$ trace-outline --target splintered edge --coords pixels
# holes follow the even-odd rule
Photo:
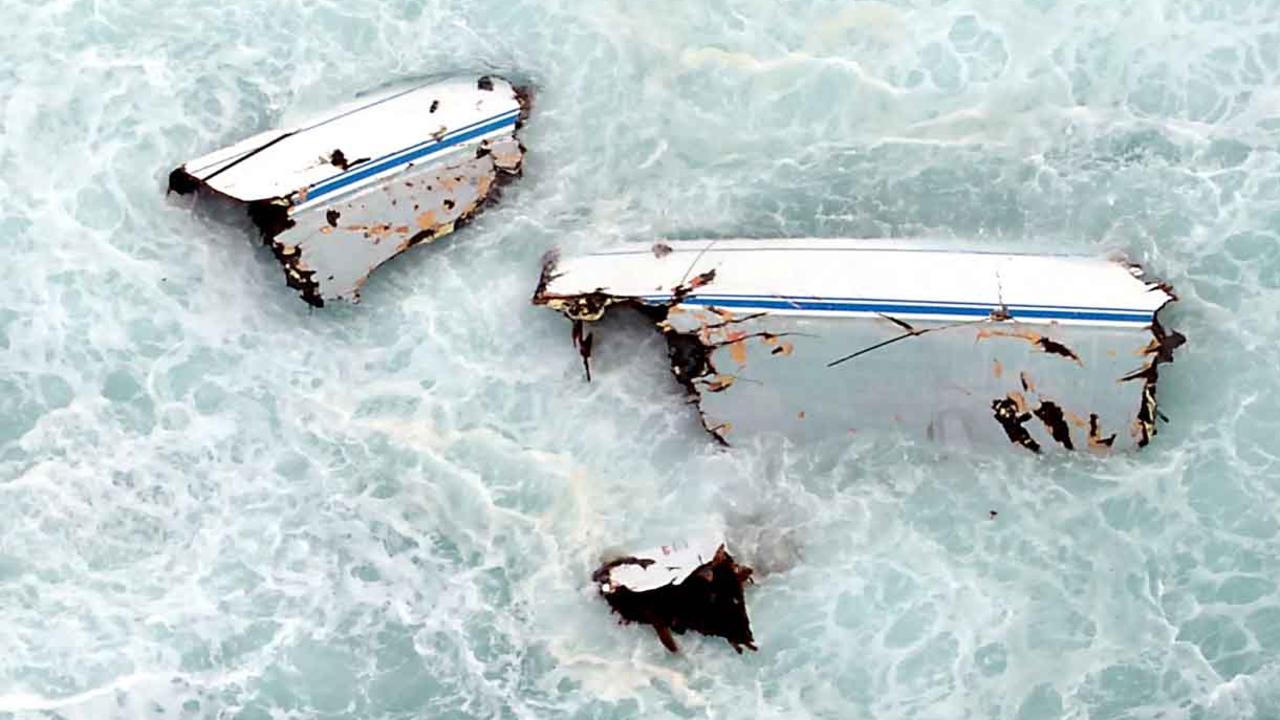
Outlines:
[[[715,282],[715,270],[694,277],[673,290],[669,301],[661,302],[630,296],[612,295],[603,288],[575,294],[550,293],[550,286],[563,275],[558,271],[559,253],[554,250],[544,254],[539,281],[530,302],[560,312],[573,323],[572,342],[580,355],[587,381],[591,379],[590,363],[594,336],[585,329],[586,324],[600,320],[607,311],[616,306],[634,309],[650,320],[666,339],[672,373],[698,408],[703,427],[717,443],[728,446],[727,424],[711,425],[701,407],[702,393],[728,390],[735,378],[718,373],[712,355],[718,347],[699,332],[677,332],[668,321],[669,312],[695,289]],[[1159,314],[1179,299],[1169,283],[1148,278],[1142,267],[1118,255],[1109,259],[1126,267],[1137,282],[1143,283],[1149,292],[1159,292],[1166,298],[1152,313],[1150,325],[1145,326],[1152,338],[1139,352],[1144,359],[1140,368],[1117,379],[1120,383],[1142,381],[1141,400],[1129,429],[1137,447],[1146,447],[1158,432],[1158,423],[1169,421],[1160,411],[1156,395],[1161,366],[1174,362],[1174,352],[1188,341],[1183,334],[1163,327]],[[991,402],[992,418],[1003,428],[1011,443],[1038,454],[1042,449],[1022,425],[1035,417],[1045,424],[1054,439],[1067,450],[1075,449],[1068,432],[1063,433],[1062,411],[1054,402],[1044,402],[1036,408],[1023,408],[1011,398],[997,398]],[[1057,354],[1081,363],[1073,350],[1045,334],[1013,333],[1031,341],[1043,352]],[[890,318],[905,330],[899,335],[840,359],[835,365],[896,342],[930,332]],[[1109,449],[1114,438],[1101,437],[1096,414],[1091,416],[1088,440],[1091,449]],[[999,307],[987,319],[995,328],[1017,319]],[[652,248],[659,258],[670,252],[670,248],[660,243]]]

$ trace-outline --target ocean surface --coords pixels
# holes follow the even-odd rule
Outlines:
[[[273,718],[745,718],[1280,719],[1280,3],[1276,0],[804,0],[435,0],[427,1],[0,0],[0,554],[0,718]],[[1191,339],[1158,386],[1167,423],[1146,452],[1108,458],[949,451],[887,435],[802,446],[766,437],[725,450],[710,443],[668,372],[658,334],[625,323],[596,346],[595,383],[585,383],[563,318],[529,305],[543,252],[704,235],[930,236],[1024,250],[1123,251],[1174,286],[1182,300],[1165,318]],[[398,259],[372,277],[361,304],[311,310],[286,288],[278,265],[246,228],[213,221],[163,193],[167,172],[185,159],[397,80],[480,70],[535,87],[525,177],[466,230]],[[760,651],[739,656],[722,640],[684,636],[681,655],[668,655],[647,628],[619,626],[588,580],[604,556],[716,531],[759,576],[746,595]]]

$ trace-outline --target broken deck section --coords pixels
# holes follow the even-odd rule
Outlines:
[[[635,308],[651,320],[667,340],[673,375],[699,403],[704,426],[720,441],[761,430],[808,437],[889,428],[954,445],[1011,443],[1035,452],[1048,448],[1107,450],[1148,444],[1157,429],[1156,385],[1160,367],[1186,339],[1162,327],[1156,314],[1175,297],[1165,284],[1145,281],[1141,269],[1120,259],[947,250],[923,242],[796,239],[673,242],[547,262],[533,302],[556,309],[574,321],[574,341],[588,366],[594,336],[584,328],[615,306]]]
[[[185,163],[169,175],[169,190],[182,195],[198,191],[243,204],[284,268],[287,282],[311,305],[320,306],[330,299],[358,300],[360,288],[374,268],[410,247],[444,236],[471,219],[495,195],[500,184],[520,174],[524,149],[515,136],[529,109],[525,94],[506,81],[486,76],[440,82],[367,98],[295,128],[269,131]]]
[[[610,607],[625,621],[652,625],[662,644],[672,653],[679,651],[672,634],[682,634],[687,630],[724,638],[740,653],[744,647],[756,650],[743,595],[743,585],[751,580],[752,570],[736,563],[720,540],[702,540],[683,547],[665,546],[656,550],[616,559],[603,565],[592,576]]]

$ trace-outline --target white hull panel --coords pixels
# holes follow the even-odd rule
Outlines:
[[[269,131],[188,162],[170,174],[170,190],[183,194],[199,190],[244,204],[284,267],[288,283],[314,306],[331,299],[358,300],[360,287],[374,268],[411,246],[443,236],[478,212],[502,181],[519,175],[524,151],[515,136],[527,109],[524,96],[507,81],[486,77],[451,80],[367,98],[291,129]]]
[[[555,308],[579,324],[594,321],[615,305],[640,309],[667,337],[675,377],[697,398],[705,427],[723,441],[771,431],[805,439],[887,430],[958,446],[1014,444],[1036,452],[1049,448],[1108,450],[1146,445],[1156,431],[1155,383],[1160,363],[1169,362],[1183,337],[1163,330],[1155,315],[1174,298],[1165,285],[1143,281],[1141,270],[1121,260],[940,250],[918,241],[792,240],[670,242],[639,250],[617,251],[549,262],[533,302]],[[585,362],[591,338],[581,326],[574,331]]]

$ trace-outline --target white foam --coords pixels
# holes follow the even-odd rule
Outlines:
[[[1265,2],[1089,3],[1072,0],[924,3],[511,3],[345,4],[73,3],[62,0],[11,7],[0,72],[0,231],[7,267],[0,303],[0,713],[69,717],[256,717],[612,716],[874,717],[1265,717],[1277,715],[1277,533],[1280,333],[1280,124],[1275,10]],[[881,437],[803,448],[766,440],[723,451],[709,444],[668,373],[660,338],[641,322],[600,329],[589,385],[561,318],[528,306],[542,253],[556,243],[575,253],[627,239],[707,235],[971,236],[1017,248],[1031,235],[1066,250],[1122,249],[1174,284],[1183,300],[1169,320],[1191,343],[1160,379],[1161,408],[1172,419],[1145,454],[1106,461],[947,454]],[[372,278],[360,307],[308,311],[248,230],[217,222],[162,194],[166,172],[185,158],[410,75],[487,70],[536,86],[525,177],[472,225],[441,243],[411,252]],[[646,628],[617,626],[589,579],[610,548],[648,547],[707,529],[723,530],[737,560],[763,569],[747,598],[761,652],[739,657],[722,641],[686,637],[671,658]]]

